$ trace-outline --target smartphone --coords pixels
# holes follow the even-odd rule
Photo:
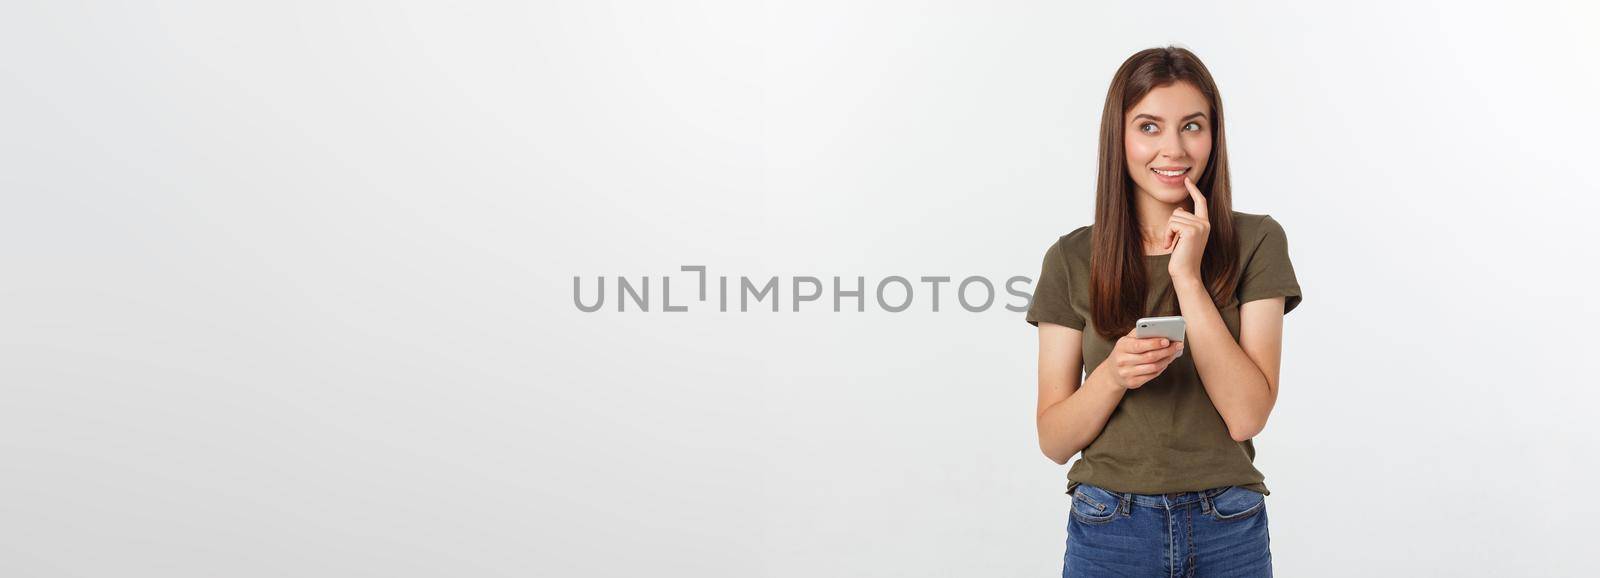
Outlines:
[[[1151,317],[1141,318],[1136,321],[1135,337],[1142,338],[1162,337],[1172,341],[1184,341],[1185,333],[1185,322],[1182,316],[1165,316],[1161,317]],[[1180,350],[1179,356],[1183,355]]]

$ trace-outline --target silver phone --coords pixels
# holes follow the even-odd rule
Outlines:
[[[1135,338],[1149,338],[1158,337],[1165,338],[1171,341],[1184,341],[1185,333],[1185,322],[1182,316],[1143,317],[1136,321]]]

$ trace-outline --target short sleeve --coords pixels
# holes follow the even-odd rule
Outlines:
[[[1059,240],[1045,252],[1040,274],[1025,320],[1036,327],[1040,322],[1054,323],[1080,330],[1084,329],[1086,321],[1072,309],[1070,294],[1071,284],[1066,259],[1066,253],[1062,246],[1063,241]]]
[[[1239,290],[1239,300],[1241,304],[1255,300],[1285,296],[1285,314],[1296,308],[1302,299],[1301,292],[1288,251],[1286,235],[1280,224],[1269,216],[1264,215],[1260,225],[1261,233],[1259,243],[1246,264],[1241,279]]]

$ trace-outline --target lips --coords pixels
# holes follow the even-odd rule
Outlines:
[[[1152,172],[1162,176],[1171,177],[1179,176],[1185,174],[1189,169],[1189,167],[1166,167],[1164,168],[1151,168]]]

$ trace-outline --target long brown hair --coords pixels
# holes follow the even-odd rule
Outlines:
[[[1213,142],[1207,167],[1195,184],[1207,201],[1211,229],[1202,260],[1201,276],[1214,302],[1225,307],[1234,287],[1239,250],[1233,221],[1222,103],[1217,87],[1203,63],[1188,49],[1170,47],[1145,49],[1129,57],[1115,73],[1105,101],[1100,134],[1095,223],[1092,236],[1091,271],[1091,314],[1099,335],[1112,342],[1129,332],[1137,319],[1144,316],[1149,282],[1146,277],[1144,248],[1134,198],[1135,190],[1127,167],[1124,146],[1125,114],[1153,89],[1184,81],[1192,85],[1209,100]],[[1175,296],[1165,299],[1151,315],[1178,315]]]

